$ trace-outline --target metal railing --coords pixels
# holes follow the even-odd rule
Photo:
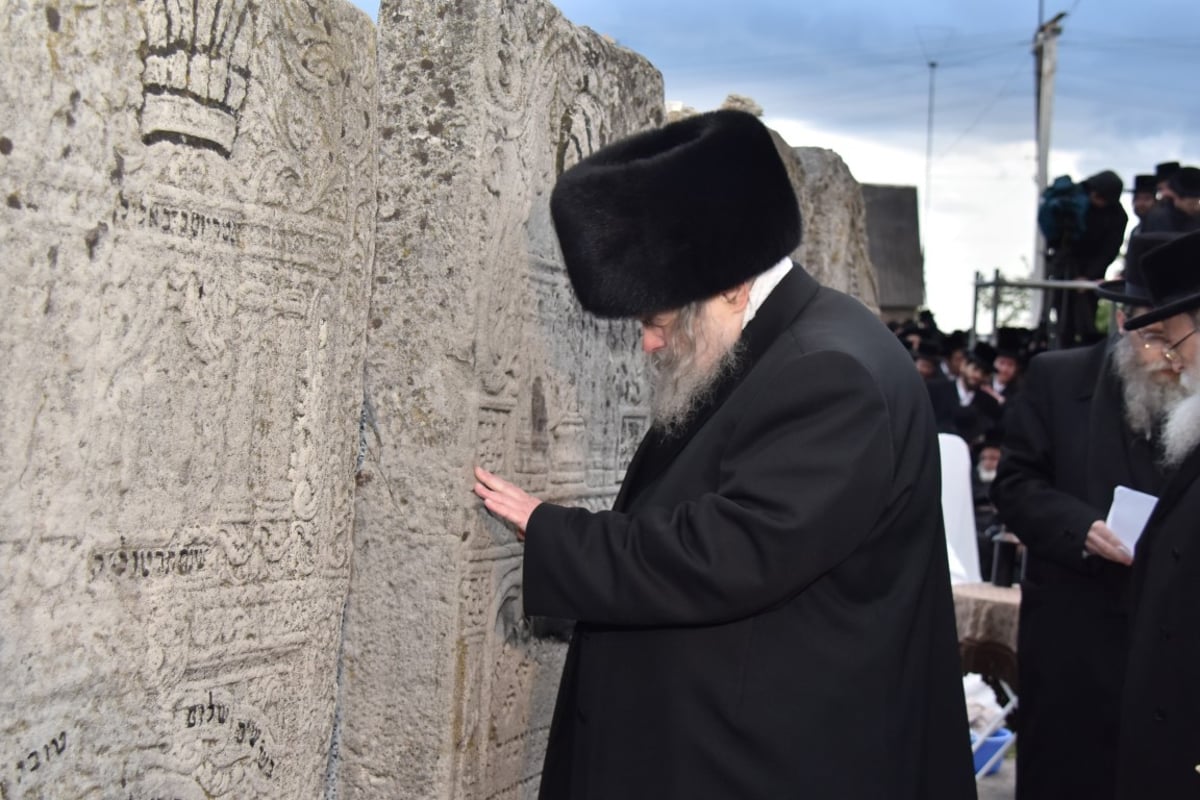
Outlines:
[[[1000,299],[1002,291],[1007,289],[1051,291],[1056,290],[1094,290],[1099,282],[1084,280],[1042,279],[1007,279],[996,269],[991,280],[987,280],[981,272],[975,271],[974,296],[972,316],[972,323],[968,338],[968,346],[973,348],[976,343],[981,292],[991,289],[991,312],[993,333],[998,329]],[[1115,329],[1115,305],[1110,322],[1110,330]],[[1056,341],[1052,330],[1048,330],[1048,337],[1050,342]],[[1043,302],[1043,308],[1049,310],[1050,304]]]

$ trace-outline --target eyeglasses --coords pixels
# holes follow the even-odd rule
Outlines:
[[[1165,359],[1174,366],[1174,365],[1183,361],[1177,349],[1181,344],[1199,331],[1200,327],[1194,327],[1190,332],[1174,343],[1163,348],[1162,354]]]
[[[1147,350],[1155,349],[1164,350],[1168,347],[1167,340],[1159,334],[1138,329],[1135,333],[1140,341],[1142,349]]]
[[[1169,343],[1161,334],[1139,330],[1135,332],[1143,350],[1156,349],[1160,351],[1164,360],[1173,365],[1180,362],[1181,358],[1176,348],[1197,332],[1200,328],[1196,328],[1174,343]]]

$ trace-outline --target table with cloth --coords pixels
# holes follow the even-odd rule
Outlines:
[[[1021,594],[1019,586],[997,586],[990,583],[965,583],[952,586],[956,623],[964,672],[974,672],[984,676],[988,683],[1008,696],[1002,699],[1004,715],[995,720],[994,728],[998,728],[1017,707],[1017,634]],[[986,773],[1014,743],[1016,737],[1012,736],[977,773],[977,778]]]

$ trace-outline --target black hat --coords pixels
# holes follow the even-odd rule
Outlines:
[[[1134,194],[1142,193],[1157,194],[1157,188],[1158,180],[1155,175],[1147,174],[1140,174],[1135,176],[1134,182],[1132,187],[1129,191]]]
[[[1142,270],[1151,300],[1151,310],[1126,321],[1125,329],[1134,330],[1175,315],[1200,307],[1200,230],[1180,237],[1149,252],[1141,261]]]
[[[1168,180],[1168,187],[1178,196],[1182,198],[1200,197],[1200,168],[1189,166],[1179,168]]]
[[[966,331],[962,330],[955,330],[945,336],[943,340],[944,348],[945,352],[952,353],[957,350],[965,350],[968,342],[968,336]]]
[[[942,357],[942,348],[936,340],[931,338],[922,338],[915,349],[914,354],[914,360],[925,360],[939,362]]]
[[[562,173],[552,192],[550,206],[568,275],[583,308],[601,317],[630,317],[677,308],[715,295],[764,272],[795,250],[801,238],[801,218],[795,191],[770,132],[753,114],[725,109],[689,118],[609,144]]]
[[[976,456],[983,450],[987,448],[1002,448],[1004,441],[1004,432],[1002,428],[995,426],[988,430],[977,444],[975,448]]]
[[[1169,179],[1173,174],[1179,170],[1181,166],[1179,162],[1164,162],[1156,165],[1155,170],[1155,174],[1156,182],[1160,183]]]
[[[994,371],[994,363],[997,353],[995,349],[990,345],[984,342],[977,342],[973,350],[967,353],[967,359],[969,363],[974,363],[985,371],[990,374]]]
[[[1150,306],[1152,302],[1142,271],[1141,261],[1146,254],[1181,235],[1175,232],[1153,232],[1132,236],[1127,247],[1121,279],[1105,281],[1098,285],[1095,290],[1100,297],[1119,303],[1137,306]]]
[[[1024,361],[1028,341],[1031,337],[1031,332],[1023,328],[1003,327],[996,330],[995,339],[996,357],[1005,356]]]

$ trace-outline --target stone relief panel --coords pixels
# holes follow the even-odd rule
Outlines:
[[[378,249],[368,336],[366,394],[374,414],[356,501],[354,570],[346,617],[344,719],[337,778],[338,796],[534,797],[564,650],[552,627],[524,619],[520,595],[521,547],[512,530],[481,513],[469,489],[474,463],[501,471],[546,498],[598,508],[610,506],[645,422],[644,377],[635,325],[594,321],[582,314],[570,291],[549,219],[548,194],[560,171],[609,141],[662,121],[662,77],[644,59],[566,21],[551,4],[537,0],[471,0],[451,6],[384,1],[380,13],[381,120]]]
[[[1,294],[9,313],[0,324],[0,350],[8,366],[0,392],[0,672],[27,677],[0,687],[0,795],[7,797],[316,797],[323,784],[332,722],[340,626],[347,585],[367,294],[374,251],[377,99],[373,25],[342,2],[223,0],[130,0],[85,6],[22,2],[0,14],[0,193]]]
[[[482,166],[485,185],[501,189],[503,200],[489,213],[475,342],[479,420],[489,419],[499,403],[511,408],[505,429],[479,424],[473,450],[482,464],[500,470],[549,501],[598,509],[610,508],[627,465],[618,456],[636,447],[645,418],[645,377],[638,330],[631,322],[599,320],[583,312],[570,289],[549,218],[548,194],[560,172],[610,141],[662,121],[661,89],[656,75],[592,33],[580,31],[540,4],[505,3],[494,26],[481,28],[481,35],[501,56],[485,62],[485,92],[479,100],[490,124],[488,147]],[[464,612],[459,621],[459,636],[483,663],[462,696],[464,728],[456,733],[456,794],[467,799],[535,797],[563,654],[561,641],[539,634],[524,617],[520,596],[520,550],[512,531],[478,511],[468,544],[466,581],[477,588],[477,571],[486,569],[491,606],[481,621]],[[637,442],[622,442],[622,432]]]

